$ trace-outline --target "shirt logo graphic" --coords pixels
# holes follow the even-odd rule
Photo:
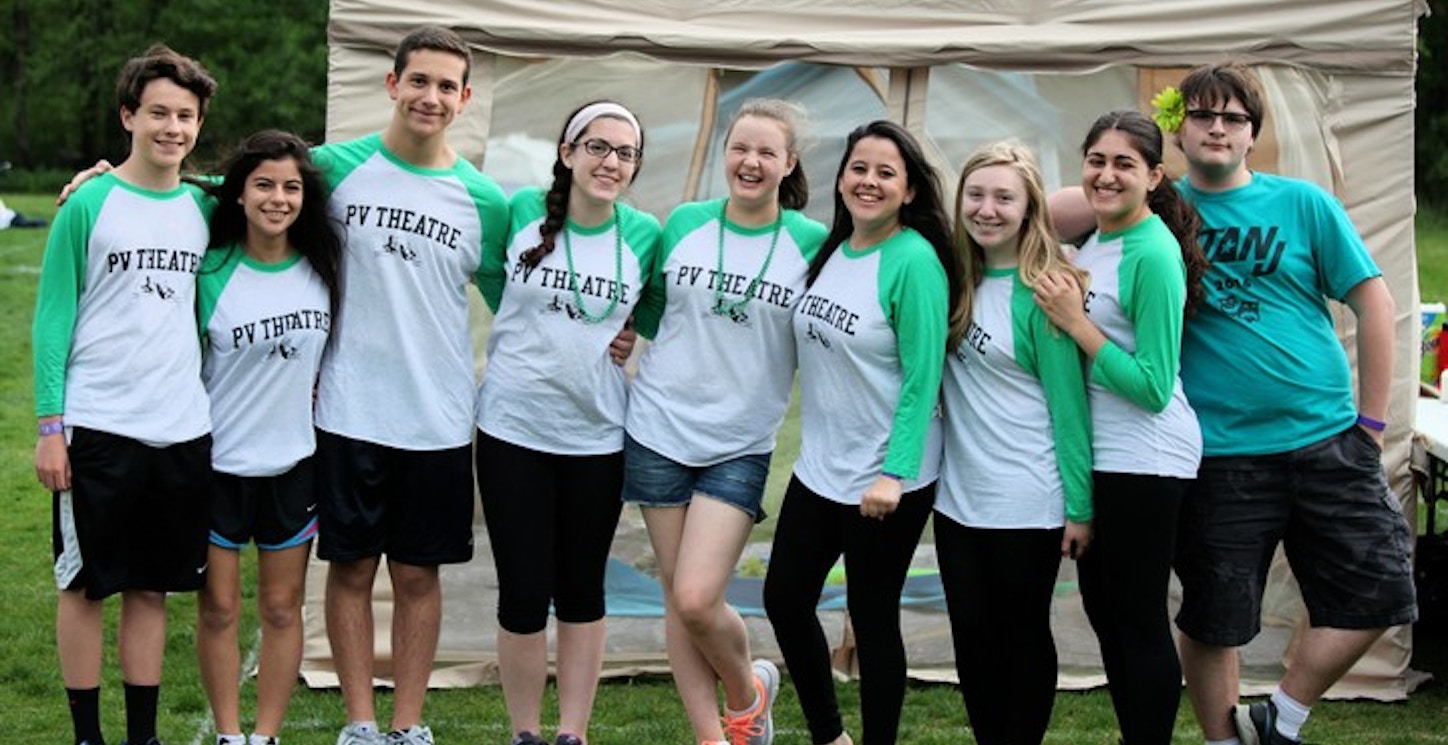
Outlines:
[[[176,293],[175,289],[164,283],[159,280],[154,280],[149,274],[140,288],[140,293],[145,294],[154,295],[158,298],[165,301],[172,301]]]
[[[395,256],[408,263],[415,265],[421,264],[417,250],[411,248],[405,243],[397,240],[395,235],[389,235],[387,241],[378,251],[385,255]]]

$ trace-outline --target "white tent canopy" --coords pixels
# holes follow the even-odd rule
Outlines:
[[[827,3],[798,0],[549,0],[332,0],[327,139],[355,137],[384,127],[392,111],[382,86],[397,40],[420,24],[440,24],[457,30],[475,49],[472,100],[449,134],[454,147],[509,188],[546,181],[563,117],[580,103],[600,97],[617,98],[638,113],[646,129],[645,163],[628,200],[661,217],[680,201],[722,195],[718,158],[722,127],[745,97],[774,95],[804,102],[817,146],[804,157],[814,194],[809,212],[827,220],[833,175],[845,134],[856,125],[884,116],[901,122],[921,137],[949,187],[969,151],[986,142],[1011,137],[1036,149],[1051,188],[1079,179],[1079,140],[1094,117],[1112,108],[1138,107],[1193,65],[1231,57],[1255,65],[1269,94],[1269,121],[1253,158],[1253,167],[1315,181],[1339,196],[1382,268],[1399,310],[1387,460],[1392,482],[1410,510],[1414,500],[1407,468],[1418,357],[1418,301],[1414,246],[1413,124],[1416,18],[1427,10],[1422,0],[1167,0],[1129,4],[1113,0],[833,0]],[[448,614],[439,664],[462,663],[488,677],[492,659],[490,566],[446,571]],[[1409,690],[1410,633],[1402,628],[1388,635],[1332,694],[1398,698]],[[1247,649],[1247,668],[1271,677],[1302,611],[1284,567],[1272,589],[1264,638]],[[1082,674],[1063,675],[1063,684],[1096,684],[1094,645],[1073,594],[1062,595],[1056,625],[1064,662]],[[621,633],[633,621],[611,624],[612,668],[666,670],[659,623],[641,621],[637,638]],[[912,615],[910,660],[922,675],[951,674],[944,614]],[[313,614],[307,666],[310,681],[326,683],[326,647]],[[614,554],[635,564],[645,560],[647,543],[635,526],[624,526]],[[750,624],[762,649],[772,649],[766,623]],[[1339,314],[1339,330],[1352,353],[1352,319]],[[311,582],[309,608],[320,608],[321,582]],[[491,564],[482,542],[474,565]]]

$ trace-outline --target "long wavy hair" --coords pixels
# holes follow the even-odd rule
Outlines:
[[[340,301],[339,265],[342,248],[341,236],[327,209],[328,189],[310,156],[307,144],[296,135],[284,131],[269,129],[257,132],[245,138],[224,165],[224,179],[208,189],[217,204],[210,223],[210,248],[233,250],[247,237],[248,222],[240,200],[247,178],[264,161],[291,159],[296,163],[303,185],[302,206],[297,218],[288,229],[287,236],[292,248],[307,259],[328,290],[333,319]]]
[[[557,237],[566,224],[569,198],[573,181],[573,170],[564,163],[560,146],[552,168],[552,183],[545,196],[545,217],[539,229],[540,243],[524,251],[520,257],[521,262],[529,267],[535,267],[554,250]],[[601,103],[611,103],[622,107],[618,102],[600,99],[586,103],[573,110],[566,119],[558,137],[558,146],[567,145],[572,148],[577,146],[591,124],[584,126],[578,137],[572,142],[567,142],[568,126],[579,113],[590,106]],[[641,155],[633,165],[633,172],[628,184],[633,183],[642,168],[644,160]],[[641,124],[638,131],[638,148],[642,155],[645,141]],[[626,121],[617,115],[605,113],[597,117]]]
[[[962,278],[959,293],[955,297],[950,319],[949,348],[953,350],[966,333],[972,316],[974,296],[985,274],[985,251],[968,232],[964,212],[967,179],[972,174],[985,168],[998,166],[1010,168],[1020,179],[1024,187],[1025,209],[1017,243],[1018,273],[1024,285],[1031,287],[1047,272],[1064,271],[1075,275],[1083,288],[1088,285],[1089,275],[1071,264],[1052,231],[1043,178],[1036,161],[1030,150],[1020,143],[1007,141],[985,145],[975,151],[965,163],[959,176],[954,211],[955,241]]]
[[[1147,207],[1161,219],[1177,239],[1187,272],[1186,316],[1192,316],[1205,297],[1205,289],[1201,282],[1210,265],[1197,240],[1202,222],[1195,208],[1182,197],[1170,179],[1163,177],[1159,184],[1147,194]],[[1154,121],[1139,111],[1126,109],[1113,111],[1103,115],[1094,122],[1082,144],[1081,150],[1084,157],[1106,132],[1115,130],[1123,134],[1142,158],[1149,170],[1161,166],[1164,146],[1162,132]]]
[[[867,137],[886,139],[897,147],[905,167],[907,188],[914,190],[914,198],[907,204],[902,204],[898,218],[901,225],[915,230],[933,247],[947,277],[950,297],[958,296],[961,275],[951,235],[950,222],[944,207],[938,173],[928,162],[918,141],[900,125],[884,120],[877,120],[857,128],[849,134],[835,179],[833,220],[830,231],[810,266],[807,281],[812,285],[830,257],[854,232],[854,222],[837,187],[858,142]]]

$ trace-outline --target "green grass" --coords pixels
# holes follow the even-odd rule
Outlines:
[[[55,656],[53,634],[54,589],[49,571],[50,499],[34,481],[32,461],[34,448],[29,333],[36,276],[45,237],[44,230],[0,230],[0,313],[11,320],[0,325],[0,537],[0,565],[6,573],[6,606],[0,614],[0,712],[5,712],[6,738],[20,742],[63,742],[70,732]],[[1448,710],[1448,687],[1440,682],[1425,687],[1408,702],[1393,704],[1326,702],[1316,708],[1306,734],[1314,742],[1327,745],[1402,745],[1444,742]],[[669,679],[661,676],[606,682],[600,690],[592,735],[598,745],[690,742],[688,728]],[[186,745],[207,726],[208,714],[194,660],[194,598],[172,597],[160,729],[163,739],[175,745]],[[507,742],[509,732],[500,689],[489,687],[431,692],[427,717],[442,745]],[[901,742],[914,745],[969,742],[963,708],[950,686],[920,684],[911,686],[904,713]],[[1108,697],[1101,691],[1059,694],[1047,743],[1101,745],[1117,740]],[[299,690],[294,698],[285,734],[287,745],[331,745],[344,716],[338,692]],[[1448,216],[1430,214],[1420,221],[1419,243],[1424,297],[1448,297]],[[121,739],[124,724],[114,644],[114,611],[112,607],[105,670],[104,721],[113,743]],[[776,712],[780,745],[809,742],[791,686],[785,686]],[[776,508],[798,440],[797,417],[792,416],[782,435],[770,483],[771,502]],[[1414,667],[1448,677],[1448,640],[1418,639]],[[3,195],[14,210],[48,218],[54,213],[50,197]],[[857,685],[839,687],[848,729],[859,734]],[[1184,701],[1173,743],[1198,743],[1202,741]],[[248,614],[241,638],[254,639],[255,618]],[[391,696],[382,693],[379,715],[386,720]],[[557,715],[551,690],[544,721]],[[254,691],[248,682],[242,699],[249,702]]]

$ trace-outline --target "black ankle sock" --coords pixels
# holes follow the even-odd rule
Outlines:
[[[156,736],[156,724],[159,693],[159,685],[147,686],[124,683],[126,708],[128,745],[145,745]]]
[[[72,719],[76,744],[89,743],[89,745],[104,745],[100,724],[99,699],[99,687],[87,689],[66,689],[70,713]]]

